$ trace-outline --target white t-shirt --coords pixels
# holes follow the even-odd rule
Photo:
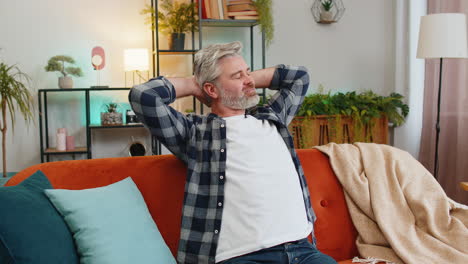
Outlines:
[[[306,238],[312,230],[312,224],[308,221],[299,178],[289,151],[274,124],[267,121],[259,120],[252,116],[239,115],[226,118],[227,144],[226,175],[222,221],[215,261],[218,262],[290,241]]]

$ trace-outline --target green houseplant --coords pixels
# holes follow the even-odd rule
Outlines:
[[[48,63],[45,67],[46,72],[52,72],[56,71],[61,73],[63,76],[59,77],[59,88],[73,88],[73,81],[69,75],[80,77],[84,74],[79,67],[65,67],[65,63],[74,64],[75,62],[73,58],[69,56],[62,55],[58,55],[49,59]]]
[[[373,118],[377,118],[383,115],[387,116],[390,122],[398,126],[404,123],[406,117],[409,111],[409,107],[403,102],[403,96],[397,93],[392,93],[388,96],[380,96],[371,91],[361,93],[351,92],[343,93],[339,92],[334,94],[329,93],[327,94],[317,93],[306,96],[302,105],[297,116],[329,115],[338,115],[351,116],[357,119],[363,124],[367,123]]]
[[[266,46],[269,47],[272,42],[274,38],[274,28],[272,10],[272,0],[253,0],[253,3],[258,13],[259,17],[258,22],[261,28],[261,29],[265,34],[265,38]]]
[[[332,0],[325,0],[321,1],[322,6],[325,11],[330,11],[333,5],[333,4]]]
[[[112,103],[105,104],[103,107],[103,112],[101,112],[101,125],[109,126],[110,125],[120,125],[123,123],[122,120],[122,113],[119,112],[118,109],[120,107],[118,103],[110,102]]]
[[[162,33],[169,35],[169,48],[172,50],[184,50],[185,33],[187,33],[198,30],[198,12],[195,2],[182,2],[170,0],[162,0],[157,14],[158,20],[158,27]],[[148,5],[139,13],[143,15],[147,15],[146,24],[150,24],[152,29],[155,30],[156,9]]]
[[[369,142],[386,143],[388,136],[388,121],[395,126],[403,124],[410,108],[403,101],[403,96],[397,93],[392,93],[388,96],[380,96],[370,91],[361,93],[351,92],[330,94],[317,93],[306,96],[297,115],[290,128],[293,134],[298,135],[295,139],[299,147],[308,147],[334,141],[339,143],[360,141]]]
[[[33,98],[27,86],[31,80],[29,76],[21,71],[15,64],[11,66],[1,62],[0,65],[0,103],[2,116],[0,124],[0,128],[2,135],[3,175],[3,177],[6,177],[7,170],[6,163],[6,135],[8,127],[7,124],[7,114],[9,111],[12,126],[12,130],[14,130],[16,114],[17,109],[21,113],[27,123],[33,120]]]
[[[333,21],[333,14],[331,10],[333,6],[333,1],[331,0],[322,0],[321,3],[321,4],[323,11],[320,12],[320,17],[321,21],[325,22],[329,22]]]

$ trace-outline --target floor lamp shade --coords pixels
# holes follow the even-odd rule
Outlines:
[[[421,17],[417,55],[417,58],[467,58],[467,34],[466,15],[459,13],[440,13],[438,14],[432,14]]]

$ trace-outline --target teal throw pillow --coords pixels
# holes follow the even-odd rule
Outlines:
[[[81,264],[101,264],[105,263],[120,264],[138,263],[139,264],[152,263],[171,264],[176,262],[160,233],[148,210],[141,193],[130,177],[105,187],[81,190],[65,190],[57,189],[44,191],[61,214],[73,234]]]
[[[0,263],[13,263],[17,264],[30,263],[39,264],[62,263],[78,263],[78,257],[76,253],[72,236],[67,226],[62,218],[44,194],[44,189],[51,189],[52,187],[48,179],[41,171],[38,171],[16,186],[4,187],[0,187]]]

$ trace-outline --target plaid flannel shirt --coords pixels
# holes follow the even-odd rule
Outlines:
[[[170,81],[163,77],[157,77],[145,83],[132,88],[129,95],[129,100],[135,113],[153,135],[175,155],[188,166],[185,189],[180,238],[177,259],[179,263],[215,263],[215,258],[222,218],[222,207],[218,204],[224,204],[224,190],[226,163],[226,155],[230,152],[226,147],[226,128],[225,121],[220,117],[212,113],[206,116],[190,114],[186,116],[169,106],[176,98],[176,92]],[[306,210],[309,221],[314,222],[316,217],[311,206],[307,184],[287,126],[296,114],[305,96],[309,83],[309,76],[307,70],[303,67],[294,67],[282,65],[278,65],[275,70],[270,89],[278,90],[270,100],[268,105],[249,109],[245,112],[261,120],[266,120],[275,124],[289,150],[299,176]]]

